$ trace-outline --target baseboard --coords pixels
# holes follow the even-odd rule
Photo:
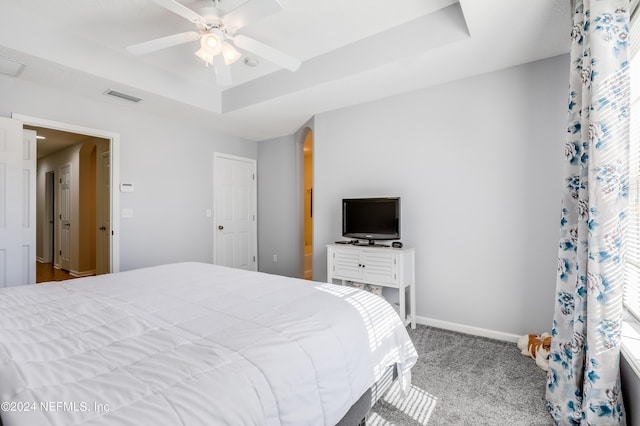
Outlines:
[[[517,342],[521,336],[513,334],[461,324],[445,321],[420,316],[416,316],[416,323],[457,332],[509,342]]]
[[[44,260],[44,258],[40,257],[36,257],[36,262],[39,263],[47,263]]]
[[[78,272],[79,271],[74,271],[70,270],[69,273],[71,276],[76,277],[81,277],[92,276],[96,275],[96,271],[94,270]]]

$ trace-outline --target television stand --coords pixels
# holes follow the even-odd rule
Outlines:
[[[412,329],[415,329],[415,257],[413,248],[388,248],[384,249],[364,243],[363,245],[351,244],[327,244],[327,282],[333,284],[336,279],[343,285],[349,282],[367,284],[395,289],[398,294],[398,302],[397,311],[405,326],[410,324]]]

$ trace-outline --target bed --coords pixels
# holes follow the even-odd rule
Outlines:
[[[394,308],[381,298],[358,289],[200,263],[171,264],[61,282],[0,289],[0,423],[4,426],[37,425],[327,425],[346,424],[360,418],[373,401],[372,393],[392,371],[402,388],[408,388],[417,353]]]

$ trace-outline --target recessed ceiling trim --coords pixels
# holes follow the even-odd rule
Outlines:
[[[141,101],[142,99],[132,95],[127,94],[117,91],[110,89],[103,93],[106,95],[112,96],[132,102],[137,103]]]
[[[26,65],[11,59],[4,57],[0,56],[0,74],[18,78],[24,69],[25,69]]]

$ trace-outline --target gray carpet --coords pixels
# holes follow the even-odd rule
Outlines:
[[[469,425],[501,425],[544,426],[554,424],[545,406],[546,373],[537,367],[533,359],[522,355],[515,344],[419,325],[415,330],[407,329],[419,355],[418,362],[412,370],[412,388],[407,399],[401,399],[394,388],[375,404],[366,422],[368,426]]]

